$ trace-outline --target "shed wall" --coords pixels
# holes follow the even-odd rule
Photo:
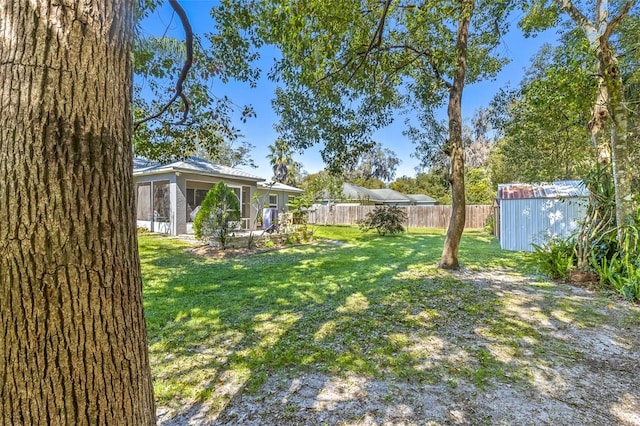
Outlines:
[[[516,251],[534,251],[532,244],[541,244],[553,237],[566,237],[576,230],[579,222],[584,216],[587,204],[587,199],[582,197],[576,198],[548,198],[526,199],[504,199],[500,201],[500,243],[502,249]]]

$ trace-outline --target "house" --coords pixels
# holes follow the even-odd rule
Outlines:
[[[554,237],[567,237],[576,230],[585,213],[588,201],[588,191],[580,180],[574,181],[560,181],[549,184],[529,184],[515,183],[499,185],[498,190],[496,216],[497,220],[496,227],[502,249],[516,251],[534,251],[533,243],[539,245]]]
[[[433,198],[423,194],[407,194],[406,197],[408,197],[411,201],[411,205],[436,205],[438,201]]]
[[[276,209],[279,211],[284,211],[288,210],[287,204],[294,198],[304,193],[304,190],[291,186],[276,182],[259,182],[257,185],[263,207]]]
[[[258,192],[258,184],[266,180],[241,170],[213,163],[203,159],[194,157],[167,164],[163,164],[135,157],[133,173],[137,205],[137,226],[145,227],[154,232],[160,232],[175,235],[193,232],[192,225],[195,209],[201,204],[210,188],[219,182],[222,181],[234,191],[240,201],[241,226],[246,229],[251,229],[256,222],[257,209],[252,206],[252,201]]]
[[[304,190],[280,183],[276,182],[258,182],[258,189],[260,204],[263,207],[260,221],[263,229],[269,229],[276,219],[279,219],[279,212],[289,211],[288,203],[294,198],[304,193]]]
[[[341,202],[352,203],[363,205],[393,205],[398,206],[421,205],[436,205],[436,200],[424,194],[418,194],[406,195],[394,190],[386,188],[380,189],[369,189],[350,183],[344,183],[342,186]],[[331,200],[325,199],[322,204],[326,204]]]
[[[193,233],[192,223],[196,213],[207,193],[214,185],[222,181],[234,191],[240,202],[241,221],[240,226],[244,229],[255,229],[258,216],[263,212],[258,210],[262,207],[285,211],[291,198],[304,193],[301,189],[279,183],[268,182],[264,179],[241,170],[213,163],[204,159],[193,157],[167,164],[163,164],[136,157],[133,172],[137,204],[137,225],[154,231],[173,235]],[[259,206],[254,202],[255,198],[260,200]]]

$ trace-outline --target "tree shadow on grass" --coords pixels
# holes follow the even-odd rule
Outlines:
[[[440,250],[440,237],[411,236],[404,239],[369,238],[354,245],[317,245],[226,262],[211,262],[185,255],[180,273],[169,278],[147,271],[146,280],[155,291],[146,300],[146,311],[163,311],[163,316],[151,316],[149,328],[151,354],[162,424],[328,424],[361,422],[422,424],[429,420],[446,423],[572,423],[608,424],[630,422],[638,409],[637,372],[638,333],[624,328],[640,325],[637,309],[588,294],[574,295],[568,288],[549,283],[497,280],[499,272],[455,277],[434,269]],[[617,367],[628,377],[619,379]],[[605,364],[615,354],[615,365]]]

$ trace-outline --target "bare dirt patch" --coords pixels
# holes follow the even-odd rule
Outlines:
[[[287,244],[281,243],[268,246],[263,245],[255,246],[249,248],[245,247],[235,248],[228,248],[224,249],[206,244],[195,247],[189,250],[193,254],[204,257],[218,259],[228,259],[246,257],[262,253],[280,250],[286,248],[310,244],[314,242],[305,242],[307,243]]]
[[[201,245],[189,250],[193,254],[204,257],[220,259],[227,258],[232,258],[245,257],[264,252],[279,249],[277,248],[256,247],[250,248],[230,248],[224,249],[208,245]]]
[[[601,425],[640,425],[640,350],[640,310],[637,306],[578,287],[551,283],[531,277],[512,275],[505,271],[478,272],[465,271],[452,274],[457,279],[472,283],[480,294],[487,294],[501,301],[498,324],[490,334],[483,325],[467,328],[453,321],[438,324],[437,336],[446,336],[431,359],[422,360],[425,364],[449,361],[454,366],[443,381],[426,383],[407,377],[373,378],[350,374],[327,374],[313,368],[281,370],[270,373],[258,389],[246,389],[241,382],[228,382],[226,404],[195,403],[177,412],[169,407],[158,407],[159,423],[165,425],[436,425],[444,424]],[[477,353],[489,355],[492,362],[501,362],[505,369],[500,377],[492,376],[487,380],[473,380],[492,366],[484,365]],[[417,336],[410,344],[427,348],[437,343],[434,337]],[[457,369],[469,359],[472,376],[460,374]]]

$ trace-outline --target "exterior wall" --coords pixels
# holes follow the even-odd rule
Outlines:
[[[502,249],[514,251],[534,251],[532,244],[541,244],[553,237],[566,237],[576,230],[586,211],[587,198],[550,198],[528,199],[504,199],[500,201],[500,243]]]

